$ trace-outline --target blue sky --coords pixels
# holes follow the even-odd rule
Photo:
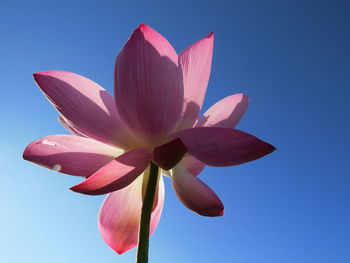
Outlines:
[[[239,128],[275,145],[279,150],[260,160],[235,167],[221,168],[206,168],[200,177],[218,193],[225,205],[225,216],[221,218],[205,218],[191,212],[178,201],[171,188],[170,182],[166,179],[166,200],[160,224],[151,239],[150,262],[185,263],[205,262],[270,263],[350,262],[350,210],[349,145],[350,45],[350,5],[348,1],[260,1],[256,0],[240,1],[151,1],[16,1],[2,0],[0,4],[0,24],[1,130],[1,208],[0,261],[13,263],[104,262],[134,262],[135,249],[119,257],[104,243],[97,229],[97,213],[103,197],[84,196],[72,192],[67,188],[79,182],[79,178],[59,174],[22,160],[21,155],[26,145],[36,139],[47,135],[67,133],[57,121],[57,114],[38,89],[32,79],[32,72],[58,69],[74,72],[91,78],[112,93],[115,56],[138,23],[146,23],[167,37],[178,52],[214,30],[215,36],[213,66],[204,109],[227,95],[243,92],[250,96],[251,104]]]

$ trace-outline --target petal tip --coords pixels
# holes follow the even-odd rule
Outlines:
[[[240,96],[241,94],[242,98],[247,99],[249,99],[249,96],[243,93],[239,93]]]
[[[250,97],[247,95],[243,93],[241,93],[237,94],[241,96],[240,102],[241,100],[241,103],[246,104],[246,106],[247,108],[250,103]]]
[[[121,255],[128,250],[127,248],[127,250],[123,249],[112,249],[119,255]]]
[[[240,99],[240,101],[246,101],[248,104],[250,101],[250,97],[247,95],[243,93],[239,93],[231,95],[232,98],[237,97],[235,98],[239,97]]]
[[[69,190],[70,190],[77,193],[89,195],[98,195],[93,192],[95,191],[89,191],[88,187],[86,187],[86,180],[82,182],[69,188]]]
[[[36,144],[37,144],[43,140],[41,139],[37,139],[39,140],[36,140],[32,142],[28,145],[27,146],[24,150],[22,154],[22,157],[23,159],[31,162],[32,161],[33,153],[36,151],[34,150],[35,148]],[[34,149],[32,148],[34,147]]]
[[[88,195],[93,196],[101,195],[106,194],[106,192],[97,190],[90,190],[86,189],[84,182],[86,181],[83,182],[79,184],[69,188],[72,191],[76,193]]]
[[[149,29],[150,27],[148,25],[144,24],[140,24],[137,29],[143,30],[144,29]]]
[[[261,141],[264,143],[265,143],[266,150],[267,154],[271,153],[277,150],[277,148],[273,145],[265,141]]]
[[[208,216],[215,217],[219,217],[224,216],[224,213],[225,211],[223,203],[220,200],[220,204],[217,207],[213,208],[212,213]]]
[[[210,33],[205,37],[208,39],[214,38],[215,34],[216,33],[212,32]]]
[[[141,24],[133,31],[136,32],[141,32],[143,34],[152,33],[150,32],[155,32],[155,30],[151,28],[151,27],[146,24]]]
[[[45,76],[52,75],[57,72],[59,72],[54,70],[50,70],[48,71],[37,72],[33,73],[33,75],[34,79],[39,78]]]
[[[80,184],[73,186],[68,189],[72,191],[74,192],[81,193],[80,188]]]
[[[207,210],[208,211],[197,211],[196,213],[203,216],[210,217],[219,217],[224,216],[224,207],[222,203],[221,204],[217,206],[213,206],[212,208]]]
[[[28,145],[23,152],[22,154],[22,158],[25,160],[29,160],[29,151],[28,147],[29,149]]]
[[[38,82],[39,80],[42,76],[43,75],[45,75],[45,72],[35,72],[37,73],[33,73],[33,77],[35,82]]]
[[[104,240],[110,248],[114,251],[119,255],[121,255],[129,250],[133,249],[136,245],[127,246],[119,245],[115,243],[110,241]]]
[[[40,81],[44,81],[51,77],[53,78],[58,77],[60,73],[68,73],[70,72],[66,72],[57,70],[48,70],[50,71],[37,72],[33,73],[33,75],[34,81],[38,83],[38,85]]]

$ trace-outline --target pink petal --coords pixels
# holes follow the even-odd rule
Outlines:
[[[234,128],[238,123],[246,111],[249,104],[249,97],[243,94],[236,94],[227,97],[221,100],[208,109],[204,114],[198,121],[195,125],[195,127],[219,127]]]
[[[81,183],[71,188],[72,191],[77,192],[84,194],[91,195],[99,195],[109,193],[121,189],[125,187],[131,183],[147,168],[152,158],[152,151],[147,148],[140,148],[135,150],[130,151],[122,155],[111,161]]]
[[[34,74],[34,78],[38,85],[45,95],[64,118],[69,125],[73,129],[86,136],[108,144],[115,145],[123,148],[133,146],[133,140],[123,121],[121,119],[115,105],[113,97],[107,93],[104,89],[94,82],[82,76],[73,73],[61,71],[48,71]]]
[[[128,186],[118,191],[116,191],[108,195],[101,207],[99,215],[99,229],[103,238],[108,245],[119,254],[121,254],[128,250],[137,246],[140,219],[142,204],[142,184],[143,176],[139,176],[135,181]],[[150,235],[153,233],[159,221],[162,212],[164,200],[164,184],[161,176],[158,186],[158,195],[155,201],[155,205],[151,215]]]
[[[196,176],[205,168],[205,164],[200,161],[192,156],[190,155],[188,155],[184,157],[179,164],[180,165],[184,168],[190,173],[195,176]]]
[[[153,154],[153,160],[155,164],[156,164],[163,169],[168,170],[172,168],[178,163],[179,163],[186,152],[186,148],[183,144],[180,139],[175,139],[154,149]]]
[[[162,143],[168,134],[174,129],[182,110],[183,94],[183,88],[182,73],[181,69],[178,65],[178,58],[176,52],[166,39],[157,32],[145,25],[140,25],[133,33],[117,58],[115,72],[115,91],[117,107],[123,119],[128,125],[137,135],[139,139],[143,141],[143,145],[149,147],[154,147]]]
[[[201,215],[214,217],[215,216],[222,216],[224,213],[224,207],[221,201],[217,195],[204,183],[199,179],[191,174],[180,166],[176,166],[173,171],[172,184],[177,196],[184,205],[191,210]]]
[[[236,94],[227,97],[223,99],[215,104],[208,110],[204,114],[200,119],[196,122],[195,127],[224,127],[231,128],[236,126],[242,117],[245,112],[247,108],[249,103],[249,97],[243,94]],[[205,168],[205,164],[201,162],[192,156],[188,155],[189,156],[184,157],[180,164],[182,166],[193,175],[197,175]]]
[[[192,128],[178,132],[173,134],[173,138],[180,138],[186,147],[189,153],[199,160],[208,165],[213,166],[229,166],[236,165],[255,160],[264,156],[274,151],[275,147],[249,134],[239,130],[219,127],[201,127],[197,128]]]
[[[214,34],[212,33],[203,39],[195,43],[183,51],[179,56],[179,62],[182,67],[184,82],[184,103],[181,122],[178,125],[178,130],[180,130],[192,127],[196,120],[202,106],[208,83],[210,74],[214,41]]]
[[[49,136],[37,140],[28,145],[23,154],[24,159],[56,171],[67,174],[86,177],[89,176],[106,164],[122,153],[122,150],[99,142],[92,139],[69,135],[55,135]]]

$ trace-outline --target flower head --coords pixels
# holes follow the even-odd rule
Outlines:
[[[214,36],[213,32],[178,55],[168,41],[161,35],[146,25],[140,25],[133,33],[117,57],[115,72],[115,99],[96,83],[80,75],[62,71],[50,71],[33,74],[37,84],[59,113],[59,121],[74,135],[53,135],[35,141],[26,148],[23,155],[25,159],[62,173],[85,177],[83,182],[71,188],[75,192],[91,195],[108,194],[101,208],[99,216],[99,229],[106,243],[119,253],[123,252],[136,246],[143,195],[150,162],[157,164],[162,169],[161,174],[171,177],[173,187],[180,201],[192,211],[205,216],[223,216],[224,208],[218,196],[204,183],[197,176],[206,165],[218,167],[236,165],[257,159],[276,150],[273,146],[249,134],[234,128],[245,112],[249,103],[248,97],[243,94],[230,95],[215,104],[199,117],[210,75]],[[152,212],[150,234],[154,231],[162,211],[164,199],[163,177],[160,177]]]

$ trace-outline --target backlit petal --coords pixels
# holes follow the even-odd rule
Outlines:
[[[108,195],[101,207],[99,215],[99,229],[102,236],[106,243],[114,250],[118,253],[121,254],[128,250],[137,246],[139,228],[142,203],[142,184],[143,176],[139,176],[135,181],[128,186],[120,190],[114,192]],[[154,199],[156,203],[152,212],[151,217],[150,234],[152,234],[156,227],[159,221],[163,207],[164,199],[164,184],[161,176],[157,188],[158,197]]]
[[[121,149],[105,144],[99,142],[92,139],[77,136],[67,135],[52,135],[37,140],[28,145],[23,154],[24,159],[56,171],[67,174],[88,177],[123,152]]]
[[[138,138],[143,141],[145,147],[153,147],[163,143],[165,138],[174,128],[181,113],[183,100],[183,88],[182,73],[181,69],[178,65],[178,58],[176,52],[166,39],[157,32],[145,25],[140,25],[133,33],[128,41],[125,45],[117,58],[115,72],[115,97],[118,109],[122,117],[129,127],[136,133]]]
[[[186,148],[180,139],[175,139],[158,147],[153,150],[153,162],[160,167],[165,170],[168,170],[172,168],[178,163],[179,163],[187,151]]]
[[[208,84],[211,68],[214,39],[214,34],[212,33],[203,39],[195,43],[183,51],[179,56],[179,62],[183,70],[184,86],[184,103],[182,115],[180,123],[178,125],[178,130],[192,127],[196,120],[202,106]]]
[[[214,191],[209,188],[206,184],[196,177],[192,175],[182,167],[178,165],[173,170],[172,180],[172,184],[177,196],[184,205],[191,210],[201,215],[206,216],[222,216],[224,213],[224,208],[222,203]]]
[[[219,127],[201,127],[197,128],[192,128],[178,132],[172,135],[175,138],[180,138],[188,150],[188,153],[192,155],[197,159],[210,166],[229,166],[236,165],[255,160],[264,156],[274,151],[275,147],[249,134],[239,130]]]
[[[241,94],[236,94],[227,97],[221,100],[208,109],[195,125],[195,127],[219,127],[234,128],[238,123],[246,111],[249,104],[249,99],[247,95]]]
[[[81,183],[71,188],[72,191],[78,192],[83,194],[92,195],[99,195],[109,193],[121,189],[125,187],[131,183],[146,169],[150,162],[152,158],[152,151],[147,148],[141,148],[134,150],[130,151],[122,155],[111,161]]]
[[[190,155],[186,155],[181,161],[179,164],[180,165],[184,168],[190,173],[195,176],[196,176],[205,168],[205,164],[200,161],[192,156]]]
[[[48,71],[34,74],[34,78],[40,88],[48,99],[74,130],[78,131],[86,136],[102,142],[123,148],[128,147],[133,144],[130,134],[120,117],[115,105],[114,98],[96,83],[84,77],[74,73],[59,71]]]

